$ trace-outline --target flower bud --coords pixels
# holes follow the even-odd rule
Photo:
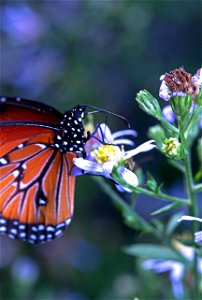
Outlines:
[[[183,158],[183,154],[182,147],[181,143],[179,142],[177,138],[176,138],[170,137],[172,138],[165,139],[162,147],[161,150],[166,156],[172,159],[179,160]]]
[[[160,120],[162,115],[160,106],[158,102],[149,92],[145,90],[141,90],[137,95],[136,99],[141,109],[143,110],[150,115],[151,115],[157,119]]]
[[[170,102],[173,112],[177,115],[182,116],[189,112],[189,111],[191,107],[192,101],[192,95],[187,95],[185,96],[176,96],[172,98],[171,98]]]

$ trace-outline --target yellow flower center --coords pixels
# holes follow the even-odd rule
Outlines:
[[[109,145],[103,145],[93,151],[94,157],[97,162],[101,164],[103,164],[107,162],[114,162],[116,163],[121,160],[122,156],[123,157],[121,149],[117,146]]]
[[[177,139],[175,138],[168,138],[170,139],[165,139],[164,142],[164,146],[163,144],[162,151],[164,152],[168,155],[177,155],[177,154],[180,149],[181,145]]]

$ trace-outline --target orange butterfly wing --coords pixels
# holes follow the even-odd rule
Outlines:
[[[0,233],[6,234],[11,238],[16,238],[33,243],[39,243],[51,240],[61,235],[66,227],[70,222],[73,214],[74,206],[74,195],[75,177],[70,175],[73,166],[72,159],[77,156],[74,152],[62,152],[55,146],[54,142],[55,130],[47,127],[31,125],[28,126],[17,123],[13,125],[15,114],[13,109],[8,109],[1,110],[1,119],[3,124],[0,128],[0,139],[1,137],[0,149]],[[43,122],[57,122],[58,115],[50,120],[37,110],[35,115],[31,109],[31,118],[27,122],[38,120],[41,118]],[[22,121],[25,116],[26,108],[23,107],[23,116]],[[7,121],[7,127],[3,122]],[[17,122],[22,119],[18,117]]]

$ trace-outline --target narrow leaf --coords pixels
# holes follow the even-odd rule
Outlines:
[[[178,219],[184,214],[181,212],[174,214],[170,219],[167,224],[166,229],[166,235],[169,236],[172,234],[175,229],[179,224]]]
[[[172,260],[176,260],[181,261],[183,260],[180,255],[178,255],[171,249],[167,247],[153,244],[137,244],[129,246],[123,248],[124,252],[130,255],[135,256],[141,257],[145,259],[153,259]]]
[[[171,203],[167,205],[162,207],[159,209],[151,213],[151,215],[154,215],[152,216],[157,215],[163,213],[172,209],[176,208],[180,206],[178,203]]]

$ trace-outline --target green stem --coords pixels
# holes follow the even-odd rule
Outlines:
[[[193,190],[196,192],[202,192],[202,183],[200,184],[198,184],[194,185]]]
[[[162,126],[172,132],[178,135],[179,133],[178,128],[177,128],[173,125],[168,122],[165,118],[161,117],[160,121]]]
[[[115,179],[120,185],[133,191],[137,194],[143,194],[148,195],[152,197],[158,198],[163,200],[167,200],[182,205],[186,205],[186,206],[190,205],[190,203],[189,199],[187,199],[176,197],[169,195],[166,194],[160,191],[160,188],[154,191],[137,186],[137,187],[134,186],[129,184],[124,180],[114,171],[113,174],[113,179]]]
[[[142,230],[148,232],[152,233],[160,242],[169,247],[179,256],[179,260],[187,264],[189,263],[185,257],[181,254],[181,252],[176,249],[173,245],[169,238],[167,238],[164,234],[162,237],[162,233],[155,227],[151,224],[145,220],[126,203],[112,188],[110,185],[105,182],[102,178],[98,177],[93,177],[93,178],[96,182],[101,187],[103,192],[107,194],[112,200],[116,207],[119,208],[125,217],[129,216],[133,218],[135,222],[136,219],[140,225]],[[130,226],[137,230],[137,226],[135,223],[134,226]]]
[[[188,199],[190,200],[189,213],[191,216],[198,217],[198,208],[195,190],[194,189],[194,185],[192,172],[191,163],[190,152],[188,148],[187,141],[185,137],[185,134],[183,118],[178,118],[179,128],[180,137],[183,149],[184,149],[184,164],[185,168],[184,175],[186,186],[186,190]],[[192,299],[199,299],[199,278],[197,262],[198,262],[198,258],[197,251],[195,251],[194,262],[193,267],[194,265],[194,285],[193,292],[194,298]],[[193,222],[192,225],[192,230],[193,242],[194,240],[194,233],[198,230],[198,226],[197,222]]]
[[[141,187],[135,187],[133,190],[137,193],[139,193],[147,195],[161,199],[170,201],[178,203],[184,205],[190,205],[190,201],[187,199],[176,197],[169,195],[166,194],[161,192],[160,191],[156,193],[157,192],[153,192],[148,190]]]
[[[134,211],[132,211],[130,205],[129,205],[111,188],[109,184],[107,184],[100,178],[95,176],[93,178],[100,186],[104,192],[108,195],[109,195],[116,207],[117,207],[123,212],[124,212],[126,216],[127,214],[139,222],[142,228],[147,231],[151,231],[153,230],[151,225],[147,222],[139,215]]]

